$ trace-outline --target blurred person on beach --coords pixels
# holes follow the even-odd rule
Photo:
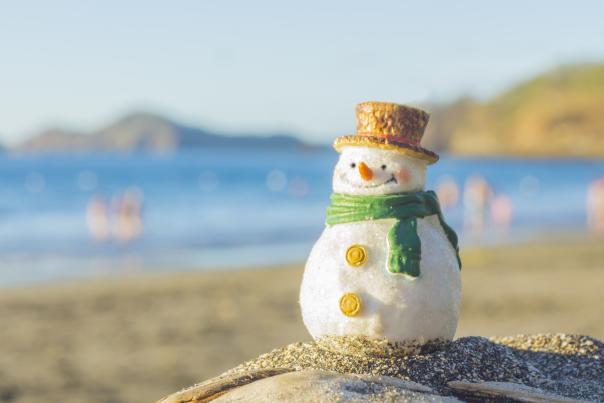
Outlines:
[[[589,185],[587,196],[587,223],[588,227],[592,232],[600,235],[604,235],[604,177],[595,180]]]
[[[139,238],[143,231],[142,210],[142,204],[143,198],[141,190],[132,186],[126,190],[122,196],[114,200],[113,206],[114,216],[112,229],[113,235],[118,241],[125,242],[129,242]]]
[[[510,228],[513,216],[513,204],[511,198],[504,194],[494,196],[489,206],[491,222],[493,223],[496,230],[501,234],[507,234]]]
[[[436,188],[436,192],[442,208],[446,209],[454,207],[457,203],[459,199],[459,189],[457,184],[453,178],[448,177],[441,181],[440,181]]]
[[[91,237],[96,241],[104,241],[108,239],[110,230],[108,210],[108,204],[104,197],[100,195],[95,195],[90,200],[87,206],[86,213],[86,220]]]
[[[478,175],[473,175],[465,183],[463,199],[464,209],[464,230],[471,235],[479,237],[483,234],[485,223],[485,219],[487,207],[492,194],[490,186],[482,176]]]

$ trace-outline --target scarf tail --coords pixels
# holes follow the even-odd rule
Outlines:
[[[414,277],[418,277],[420,273],[421,251],[421,241],[417,233],[417,218],[406,218],[398,220],[396,224],[391,228],[388,234],[389,251],[388,268],[391,273],[404,274]]]

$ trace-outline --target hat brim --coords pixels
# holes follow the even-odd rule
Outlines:
[[[341,152],[342,148],[346,146],[353,146],[372,147],[394,151],[416,158],[424,160],[431,164],[437,162],[439,158],[438,154],[419,146],[412,145],[401,142],[391,140],[387,138],[373,136],[359,135],[339,136],[334,142],[333,147],[337,152]]]

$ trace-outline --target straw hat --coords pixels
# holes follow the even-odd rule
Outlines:
[[[334,143],[334,147],[339,153],[344,146],[355,146],[374,147],[396,151],[413,157],[425,160],[430,164],[436,162],[439,158],[438,154],[419,146],[429,119],[429,114],[423,110],[393,103],[377,102],[364,102],[356,106],[356,134],[337,137]]]

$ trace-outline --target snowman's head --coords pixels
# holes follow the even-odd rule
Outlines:
[[[350,146],[343,148],[339,159],[334,170],[333,183],[333,192],[352,195],[378,195],[417,191],[424,190],[427,161],[411,157],[395,151],[372,147]]]

